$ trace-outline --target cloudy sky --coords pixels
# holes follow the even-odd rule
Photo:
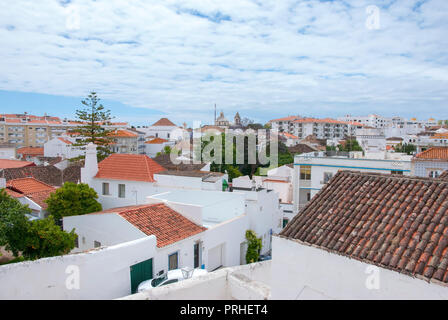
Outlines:
[[[167,0],[163,1],[141,0],[71,0],[0,1],[0,112],[21,112],[46,113],[62,116],[72,116],[79,100],[94,89],[120,118],[136,124],[151,123],[163,114],[178,123],[195,120],[212,121],[214,104],[231,119],[236,112],[260,122],[292,114],[321,117],[336,117],[348,114],[359,115],[377,113],[387,116],[400,115],[408,117],[448,119],[448,0],[348,0],[342,1],[242,0]]]

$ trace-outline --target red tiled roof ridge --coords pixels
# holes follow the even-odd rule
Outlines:
[[[448,147],[432,147],[428,149],[415,155],[415,158],[420,159],[425,159],[432,160],[430,159],[439,160],[448,160]]]
[[[177,126],[167,118],[162,118],[160,119],[153,124],[152,126]]]
[[[99,170],[95,177],[95,178],[133,181],[138,181],[155,182],[153,175],[161,171],[165,171],[166,169],[146,155],[134,154],[115,154],[117,153],[111,155],[99,163],[98,166]]]

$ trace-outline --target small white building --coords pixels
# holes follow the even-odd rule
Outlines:
[[[165,147],[168,146],[172,148],[174,147],[175,143],[174,141],[166,140],[168,139],[159,138],[155,138],[149,140],[145,142],[145,154],[152,158],[156,157],[159,152],[163,152]]]
[[[173,140],[175,141],[183,139],[185,134],[184,130],[176,125],[167,118],[162,118],[147,128],[139,128],[139,130],[145,132],[147,138],[160,138],[168,140]]]
[[[76,142],[76,138],[65,136],[67,137],[57,137],[50,140],[44,143],[44,157],[60,157],[63,159],[68,159],[75,158],[81,156],[85,152],[81,148],[72,146]]]
[[[356,131],[356,139],[364,151],[369,153],[386,152],[386,138],[381,129],[375,128],[363,128]]]
[[[85,166],[81,171],[81,181],[88,184],[98,193],[99,201],[105,209],[146,203],[146,197],[155,194],[177,189],[204,190],[222,190],[224,181],[229,179],[227,174],[203,171],[168,171],[162,166],[146,155],[130,154],[113,154],[99,163],[97,163],[96,146],[91,144],[86,147],[86,155]]]
[[[418,154],[412,158],[412,175],[423,177],[427,177],[436,178],[440,176],[444,171],[448,170],[448,147],[433,147],[429,149]]]

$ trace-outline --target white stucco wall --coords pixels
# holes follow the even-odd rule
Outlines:
[[[330,253],[324,250],[308,246],[283,238],[273,237],[273,242],[271,294],[271,299],[284,299],[288,300],[303,299],[448,299],[448,288],[379,267],[379,289],[366,285],[372,275],[371,265],[339,255]]]
[[[430,171],[437,171],[440,175],[443,171],[448,170],[448,161],[422,161],[414,160],[412,163],[412,175],[418,176],[421,177],[428,177]]]
[[[13,148],[3,147],[5,148],[0,148],[0,159],[16,159],[16,148],[12,147]]]
[[[78,241],[79,247],[74,249],[73,252],[85,251],[94,248],[94,241],[100,242],[102,246],[111,246],[147,237],[146,235],[126,221],[126,220],[117,214],[113,213],[106,213],[104,214],[88,214],[86,215],[63,217],[63,227],[65,231],[70,232],[73,228],[78,236]]]
[[[89,252],[42,259],[35,261],[18,263],[0,266],[0,299],[60,299],[64,300],[79,299],[114,299],[131,294],[130,271],[130,266],[154,257],[156,241],[154,236],[126,243]],[[79,274],[79,289],[68,289],[66,284],[75,274]]]

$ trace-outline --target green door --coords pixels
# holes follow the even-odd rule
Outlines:
[[[131,285],[131,290],[132,294],[137,292],[138,285],[142,282],[153,278],[153,270],[152,272],[153,263],[152,259],[150,259],[134,265],[130,267]]]

